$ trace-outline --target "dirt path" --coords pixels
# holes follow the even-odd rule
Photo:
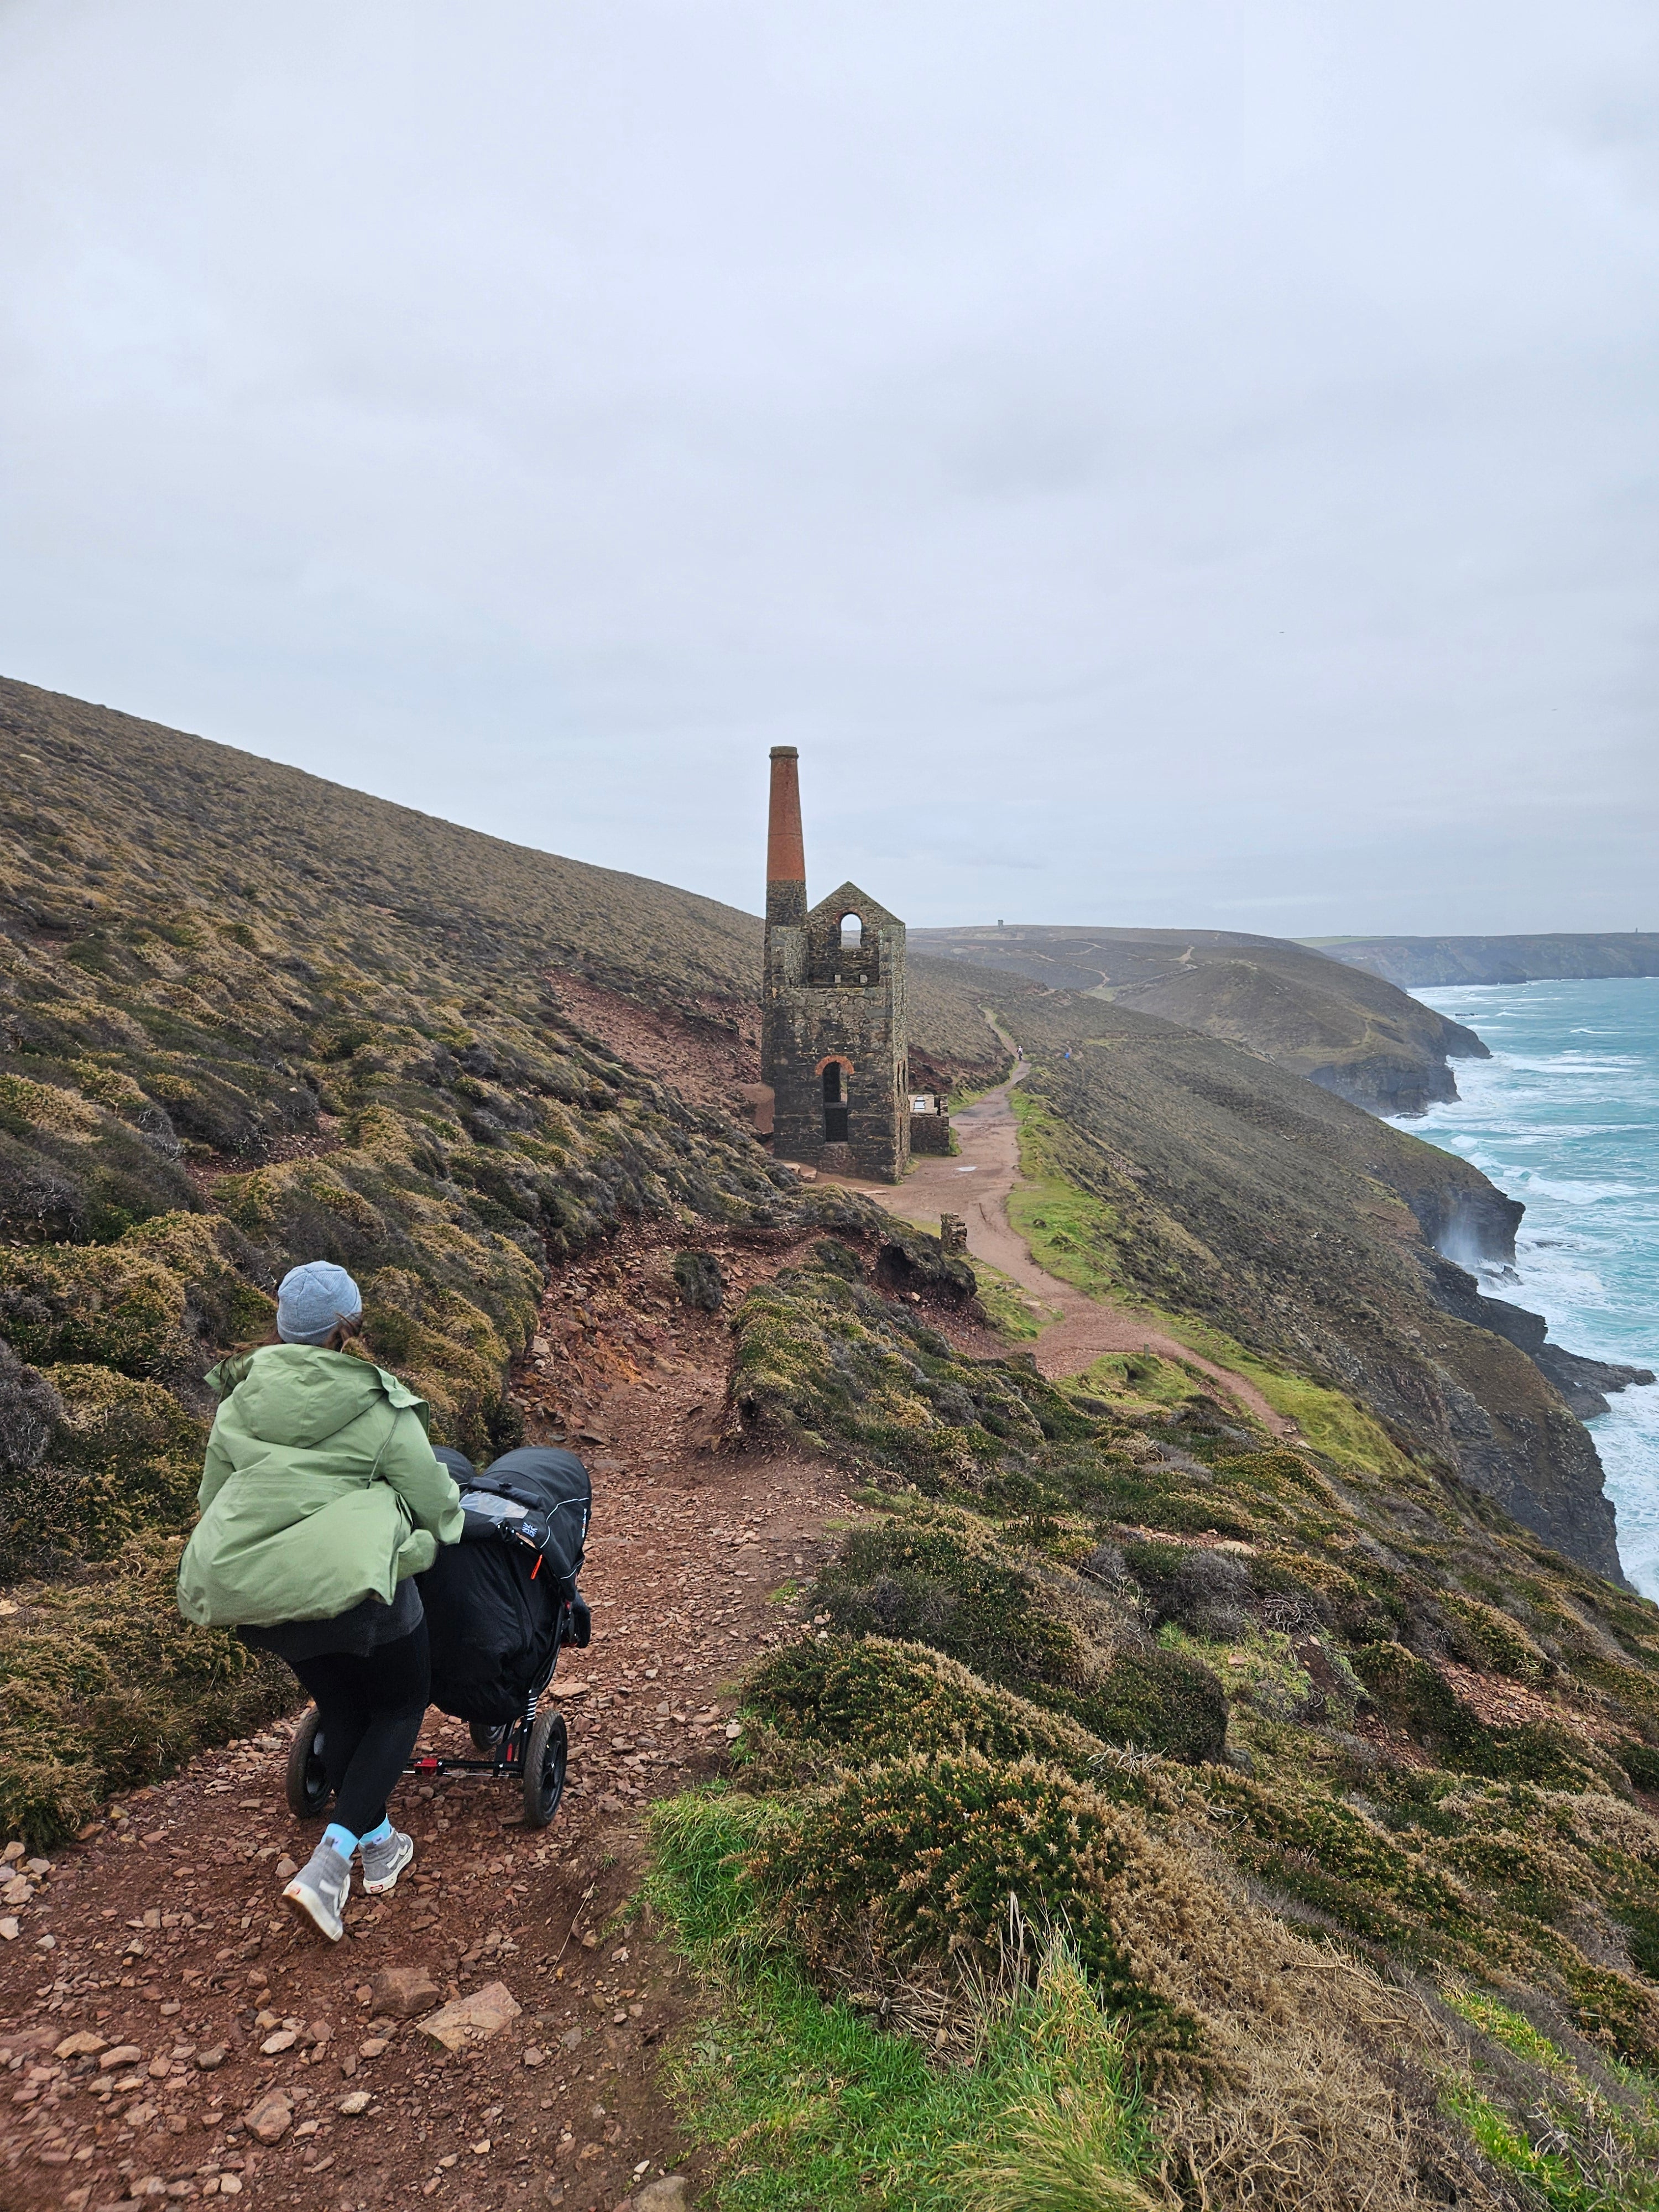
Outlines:
[[[1052,1378],[1080,1373],[1104,1353],[1149,1352],[1197,1370],[1280,1437],[1295,1437],[1297,1427],[1274,1410],[1254,1382],[1196,1352],[1128,1310],[1111,1305],[1054,1276],[1039,1265],[1009,1221],[1006,1201],[1020,1179],[1017,1123],[1008,1097],[1030,1066],[1021,1061],[1011,1079],[951,1117],[961,1157],[922,1156],[901,1186],[859,1185],[888,1210],[937,1232],[940,1212],[957,1213],[966,1224],[969,1253],[1000,1268],[1058,1316],[1041,1331],[1034,1348],[1040,1370]]]
[[[533,1437],[566,1428],[593,1470],[597,1509],[583,1588],[594,1605],[594,1640],[556,1678],[573,1735],[569,1790],[550,1829],[525,1831],[514,1784],[487,1779],[400,1784],[391,1809],[417,1841],[415,1865],[387,1899],[355,1897],[338,1948],[295,1927],[277,1902],[286,1859],[305,1859],[319,1831],[289,1818],[282,1790],[291,1720],[245,1744],[201,1755],[170,1781],[131,1794],[79,1843],[55,1853],[0,1952],[0,2208],[8,2212],[232,2195],[308,2212],[362,2212],[426,2199],[448,2208],[617,2206],[642,2169],[695,2173],[657,2083],[659,2045],[691,2002],[678,1963],[642,1929],[605,1925],[639,1883],[643,1803],[719,1766],[731,1679],[742,1662],[804,1632],[787,1592],[830,1548],[825,1522],[851,1510],[834,1468],[801,1458],[711,1452],[731,1349],[724,1322],[672,1304],[668,1243],[639,1235],[555,1279],[543,1309],[543,1350],[520,1378]],[[387,1967],[423,1968],[446,1996],[503,1983],[522,2010],[494,2039],[456,2057],[439,2052],[374,1982]],[[791,1256],[727,1241],[720,1255],[735,1296]],[[463,1732],[433,1710],[423,1741],[465,1751]],[[79,2033],[100,2047],[58,2059],[58,2045]]]

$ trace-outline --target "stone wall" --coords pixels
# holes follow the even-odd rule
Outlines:
[[[949,1155],[951,1148],[949,1115],[939,1111],[913,1112],[909,1115],[909,1147],[912,1154]]]

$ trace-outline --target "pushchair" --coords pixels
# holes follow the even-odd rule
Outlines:
[[[461,1489],[465,1528],[459,1542],[441,1547],[432,1568],[418,1578],[430,1641],[433,1704],[468,1724],[476,1759],[420,1753],[405,1771],[429,1779],[459,1771],[521,1781],[526,1826],[540,1829],[551,1822],[562,1794],[568,1748],[566,1722],[556,1705],[541,1705],[563,1646],[586,1647],[591,1633],[591,1613],[577,1586],[592,1510],[591,1483],[580,1458],[568,1450],[526,1446],[506,1454],[481,1474],[459,1450],[434,1448]],[[297,1819],[315,1819],[325,1809],[331,1791],[321,1753],[320,1716],[309,1709],[293,1741],[287,1768],[287,1802]]]

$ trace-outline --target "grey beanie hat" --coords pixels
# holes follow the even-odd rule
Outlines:
[[[276,1331],[284,1343],[322,1346],[342,1322],[354,1322],[362,1315],[362,1303],[359,1286],[344,1269],[324,1260],[297,1266],[283,1277],[277,1293]]]

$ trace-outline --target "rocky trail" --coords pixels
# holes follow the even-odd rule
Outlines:
[[[670,1243],[633,1234],[550,1285],[539,1339],[516,1382],[532,1442],[568,1435],[593,1471],[596,1510],[583,1586],[594,1608],[591,1649],[565,1655],[555,1686],[571,1728],[570,1782],[551,1826],[526,1831],[517,1784],[485,1777],[401,1784],[391,1809],[416,1840],[416,1861],[388,1897],[355,1895],[338,1948],[295,1924],[278,1893],[318,1832],[287,1813],[283,1773],[295,1720],[193,1760],[172,1779],[131,1794],[70,1847],[9,1868],[0,1956],[0,2205],[8,2212],[213,2197],[340,2212],[425,2200],[454,2208],[635,2205],[672,2212],[697,2170],[682,2159],[653,2060],[689,2002],[676,1960],[640,1925],[611,1923],[639,1883],[643,1805],[720,1766],[732,1679],[744,1661],[805,1632],[793,1594],[826,1553],[826,1524],[849,1508],[836,1472],[822,1462],[715,1449],[730,1353],[725,1322],[673,1301]],[[711,1236],[734,1297],[793,1255]],[[422,1743],[467,1753],[465,1731],[432,1709]],[[477,2017],[444,2048],[434,2008],[460,1998]]]
[[[856,1185],[878,1203],[906,1219],[937,1230],[940,1212],[957,1213],[966,1224],[969,1253],[999,1268],[1056,1316],[1041,1330],[1033,1347],[1040,1370],[1052,1378],[1078,1374],[1107,1353],[1149,1352],[1199,1371],[1278,1436],[1294,1436],[1296,1427],[1274,1410],[1253,1382],[1196,1352],[1131,1310],[1103,1301],[1054,1276],[1038,1263],[1009,1220],[1006,1201],[1020,1179],[1018,1127],[1009,1095],[1030,1067],[1022,1060],[1009,1080],[951,1116],[960,1157],[919,1157],[902,1186]]]

